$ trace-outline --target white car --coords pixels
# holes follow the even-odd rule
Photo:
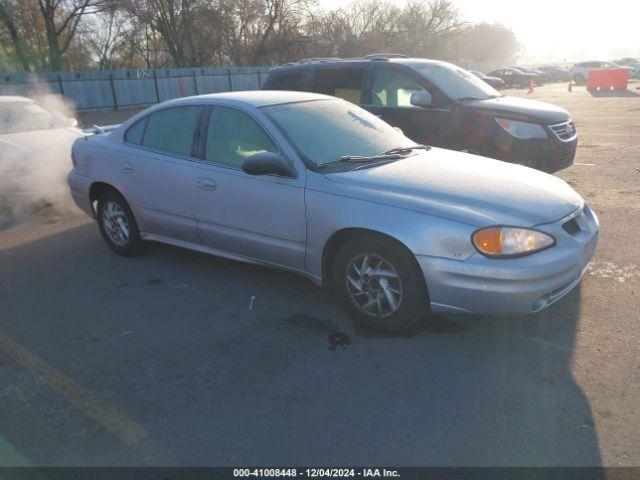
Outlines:
[[[577,84],[585,84],[590,70],[600,70],[624,68],[612,62],[602,61],[588,61],[586,62],[580,62],[573,65],[570,70],[569,77]]]
[[[72,166],[70,160],[72,143],[85,133],[76,128],[77,121],[52,112],[33,100],[25,97],[17,96],[0,96],[0,214],[15,211],[28,203],[43,200],[55,201],[58,195],[65,193],[65,178]]]

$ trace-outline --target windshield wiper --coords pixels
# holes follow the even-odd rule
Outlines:
[[[347,155],[342,156],[338,159],[333,161],[325,162],[318,165],[320,167],[322,167],[342,162],[366,163],[366,162],[382,160],[393,160],[403,158],[403,155],[396,153],[387,154],[387,153],[377,155],[369,156]]]
[[[414,150],[420,149],[427,150],[428,150],[432,147],[420,144],[410,146],[406,147],[399,147],[393,148],[383,153],[382,155],[393,154],[404,154],[409,153]]]
[[[342,162],[346,162],[363,163],[383,160],[395,160],[403,158],[412,151],[416,149],[420,149],[429,150],[431,147],[424,145],[412,145],[414,146],[402,147],[397,147],[376,155],[369,156],[351,155],[344,155],[336,160],[323,163],[318,165],[320,167],[326,166]]]
[[[498,98],[502,95],[490,95],[482,97],[474,96],[469,96],[463,97],[456,99],[459,101],[479,100],[483,100],[495,98]]]

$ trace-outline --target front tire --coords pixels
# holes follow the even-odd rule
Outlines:
[[[101,195],[98,200],[97,217],[100,232],[105,242],[113,252],[123,256],[134,256],[140,253],[142,244],[137,223],[133,214],[125,199],[119,194],[113,191],[107,191]]]
[[[428,301],[424,279],[411,252],[389,240],[380,238],[359,236],[351,239],[340,248],[333,259],[332,268],[332,283],[335,294],[354,319],[364,326],[386,332],[401,332],[415,325],[428,311]]]

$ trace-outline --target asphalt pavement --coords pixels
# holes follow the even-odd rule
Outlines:
[[[152,243],[137,259],[117,257],[104,244],[93,221],[79,213],[48,208],[0,232],[0,465],[242,465],[547,466],[640,465],[640,356],[638,347],[640,315],[640,170],[640,96],[595,98],[580,90],[553,85],[537,89],[533,97],[564,105],[573,113],[581,136],[576,165],[559,174],[584,195],[601,219],[601,238],[594,264],[579,288],[543,312],[527,317],[430,317],[405,336],[380,335],[355,326],[327,291],[296,275]],[[344,333],[344,343],[333,346],[330,335]]]

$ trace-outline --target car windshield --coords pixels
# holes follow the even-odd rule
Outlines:
[[[0,134],[5,134],[56,128],[60,128],[66,126],[62,118],[51,113],[35,102],[28,102],[0,102]]]
[[[410,66],[450,98],[455,100],[470,99],[478,99],[493,98],[501,96],[499,92],[485,82],[468,71],[451,64],[441,63],[412,63]]]
[[[378,155],[394,148],[411,146],[415,144],[397,130],[374,115],[351,103],[337,99],[327,99],[274,105],[262,107],[263,111],[280,129],[303,156],[315,166],[331,163],[345,156],[357,156],[368,157]]]

